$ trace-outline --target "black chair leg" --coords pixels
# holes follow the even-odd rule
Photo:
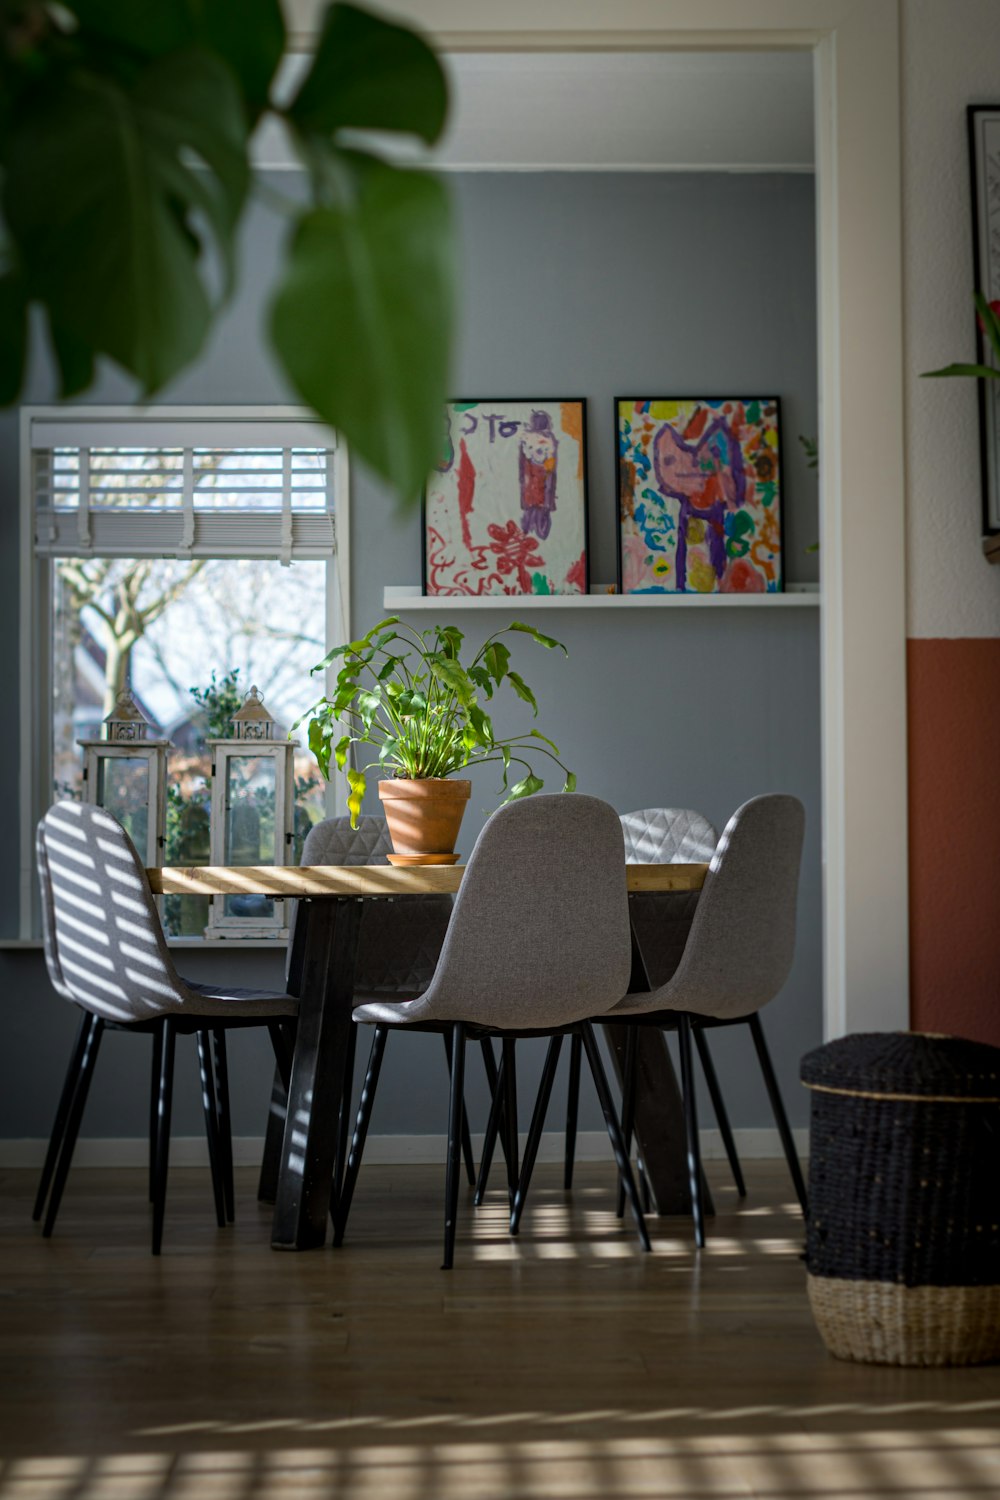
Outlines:
[[[257,1196],[259,1202],[272,1206],[276,1200],[278,1175],[280,1169],[288,1101],[287,1089],[282,1080],[281,1071],[276,1062],[269,1105],[263,1153],[259,1175]]]
[[[226,1222],[233,1223],[235,1208],[234,1169],[232,1137],[232,1122],[229,1090],[227,1049],[225,1031],[222,1027],[215,1027],[213,1031],[217,1115],[219,1128]]]
[[[605,1119],[617,1166],[624,1182],[626,1195],[637,1226],[640,1242],[644,1251],[650,1251],[651,1247],[628,1156],[624,1148],[624,1142],[615,1112],[610,1089],[592,1024],[584,1021],[581,1027],[584,1046]]]
[[[804,1216],[808,1217],[808,1196],[795,1145],[759,1016],[754,1014],[748,1020],[784,1152],[799,1203]]]
[[[336,1248],[342,1244],[361,1163],[389,1029],[378,1025],[374,1032],[368,1066],[360,1097],[358,1113],[340,1195],[336,1201],[333,1243]]]
[[[715,1115],[739,1197],[744,1198],[747,1192],[730,1123],[705,1033],[695,1022],[692,1029],[695,1043],[711,1099]]]
[[[510,1235],[517,1235],[544,1126],[545,1119],[554,1081],[563,1038],[559,1034],[550,1038],[542,1075],[529,1129],[510,1221]]]
[[[518,1123],[516,1078],[515,1039],[504,1036],[502,1044],[504,1104],[504,1117],[509,1207],[512,1213],[518,1180]]]
[[[358,1025],[352,1021],[349,1031],[344,1061],[344,1072],[337,1132],[337,1142],[330,1212],[333,1223],[336,1224],[336,1203],[342,1189],[348,1153],[350,1148],[352,1108]]]
[[[161,1026],[157,1025],[154,1030],[153,1035],[150,1093],[150,1105],[148,1155],[148,1199],[151,1205],[155,1196],[155,1157],[160,1073],[161,1071],[163,1035]]]
[[[212,1186],[218,1228],[224,1228],[226,1224],[223,1162],[216,1107],[215,1084],[211,1058],[209,1034],[207,1030],[199,1030],[196,1035],[202,1101],[209,1155]]]
[[[463,1100],[461,1131],[462,1150],[466,1173],[469,1186],[475,1188],[477,1181],[468,1117]],[[450,1032],[443,1033],[446,1054],[450,1074],[452,1050],[452,1040]]]
[[[82,1011],[80,1024],[67,1070],[54,1121],[32,1214],[33,1221],[40,1220],[65,1133],[66,1125],[75,1090],[77,1086],[81,1064],[97,1017],[88,1011]]]
[[[464,1024],[456,1021],[452,1027],[450,1052],[451,1078],[448,1129],[448,1150],[446,1176],[446,1201],[443,1269],[451,1269],[453,1265],[458,1205],[461,1151],[462,1121],[464,1117],[464,1080],[466,1037]]]
[[[638,1055],[638,1028],[634,1024],[627,1027],[625,1050],[623,1065],[623,1090],[621,1128],[626,1154],[630,1156],[634,1126]],[[619,1178],[616,1212],[618,1218],[624,1217],[625,1193],[623,1181]]]
[[[488,1039],[483,1039],[484,1062],[488,1055],[487,1077],[491,1093],[491,1106],[486,1128],[478,1178],[474,1198],[474,1206],[479,1207],[484,1200],[494,1153],[498,1137],[506,1159],[505,1119],[504,1114],[504,1066],[502,1057],[498,1070]]]
[[[152,1254],[158,1256],[161,1252],[168,1172],[176,1030],[174,1021],[168,1016],[162,1022],[163,1037],[161,1070],[158,1091],[158,1116],[157,1120],[153,1214]]]
[[[700,1249],[705,1243],[704,1215],[701,1188],[701,1165],[691,1039],[691,1022],[686,1014],[678,1014],[678,1036],[681,1065],[683,1104],[684,1108],[689,1185],[694,1221],[696,1246]]]
[[[276,1020],[267,1023],[267,1028],[281,1081],[287,1095],[290,1079],[292,1056],[292,1050],[288,1035],[282,1024]]]
[[[47,1239],[52,1234],[72,1160],[79,1129],[95,1067],[101,1039],[105,1028],[104,1019],[95,1016],[95,1023],[91,1030],[81,1058],[77,1081],[68,1113],[59,1158],[56,1166],[42,1233]]]
[[[579,1091],[583,1043],[579,1035],[573,1034],[571,1040],[565,1142],[564,1179],[564,1191],[571,1191],[574,1171],[577,1130]]]

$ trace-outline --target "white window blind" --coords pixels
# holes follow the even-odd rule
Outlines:
[[[32,418],[30,434],[35,547],[38,556],[207,557],[270,557],[288,563],[295,559],[328,558],[335,552],[334,435],[316,420],[253,416],[204,419],[172,416],[164,415],[44,417]]]

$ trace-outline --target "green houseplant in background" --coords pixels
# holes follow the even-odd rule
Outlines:
[[[270,301],[270,337],[277,358],[296,393],[405,499],[415,499],[438,454],[451,331],[452,242],[447,194],[433,174],[394,166],[364,144],[366,131],[401,133],[434,144],[447,116],[447,85],[437,56],[419,34],[350,3],[329,5],[306,75],[287,99],[276,83],[287,40],[280,0],[16,0],[0,7],[0,406],[16,403],[25,383],[30,308],[43,312],[65,399],[90,387],[98,359],[109,359],[135,378],[144,399],[156,394],[196,358],[236,282],[238,228],[253,186],[250,136],[265,117],[282,129],[309,183],[309,204],[289,204],[285,259]]]
[[[974,298],[980,328],[992,352],[995,364],[956,362],[942,368],[924,373],[925,378],[960,377],[986,381],[1000,381],[1000,300],[989,301],[982,292],[975,292]],[[989,478],[997,461],[995,454],[987,452],[986,439],[984,434],[983,464],[984,502],[984,525],[983,550],[988,562],[1000,565],[1000,536],[995,523],[998,519],[995,508],[995,479]],[[988,388],[984,386],[981,390],[985,397]]]
[[[334,695],[322,697],[297,723],[309,719],[308,742],[325,776],[330,776],[331,763],[347,777],[352,822],[356,825],[367,783],[367,772],[377,767],[388,777],[379,784],[398,863],[449,863],[455,861],[454,846],[471,783],[449,780],[455,773],[475,765],[495,763],[501,768],[501,789],[507,801],[531,795],[545,785],[532,766],[537,755],[555,763],[564,775],[562,791],[574,791],[576,779],[559,758],[559,749],[535,728],[520,735],[498,737],[485,706],[505,684],[537,714],[536,697],[519,673],[510,668],[511,652],[500,637],[525,633],[544,648],[566,650],[564,645],[527,624],[517,621],[488,637],[466,666],[461,659],[464,634],[453,626],[435,626],[419,632],[389,616],[359,639],[334,648],[314,672],[341,660]],[[369,746],[377,753],[360,768],[348,763],[352,746]],[[512,781],[512,766],[525,773]]]

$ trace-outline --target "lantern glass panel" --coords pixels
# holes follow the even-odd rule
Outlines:
[[[130,755],[109,757],[100,756],[98,760],[98,784],[97,801],[106,810],[126,829],[142,860],[146,859],[149,824],[150,757]]]
[[[277,766],[274,756],[248,754],[226,756],[225,817],[225,864],[230,865],[274,865],[275,859],[276,779]],[[270,898],[254,895],[230,895],[225,898],[226,915],[249,917],[266,916],[271,912]]]

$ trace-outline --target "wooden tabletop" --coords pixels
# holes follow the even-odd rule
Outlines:
[[[466,867],[459,865],[398,868],[378,865],[293,867],[249,866],[159,867],[146,870],[153,894],[259,894],[290,897],[329,896],[385,896],[414,894],[449,894],[458,891]],[[707,864],[677,864],[627,864],[627,889],[632,892],[700,891],[708,868]]]

